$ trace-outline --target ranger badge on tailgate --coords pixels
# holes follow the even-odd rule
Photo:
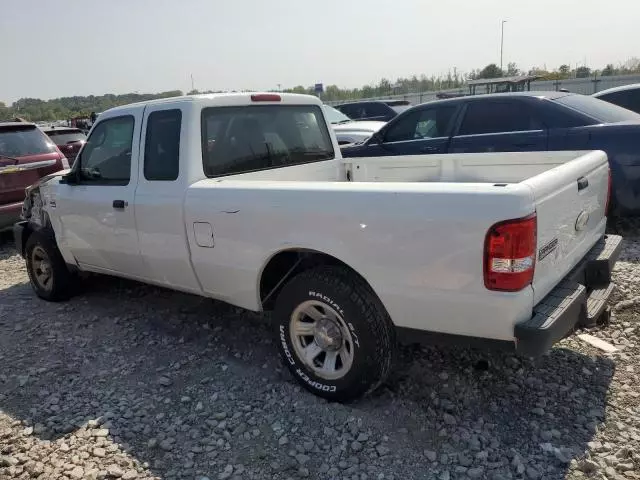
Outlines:
[[[541,261],[543,259],[556,249],[558,244],[558,240],[559,239],[555,238],[549,242],[545,245],[539,249],[538,256],[538,261]]]

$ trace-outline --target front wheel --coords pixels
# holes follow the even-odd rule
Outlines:
[[[72,276],[53,239],[44,233],[38,232],[32,232],[28,239],[25,248],[26,266],[32,288],[39,297],[48,301],[60,301],[69,298],[71,280]]]
[[[297,380],[309,391],[327,399],[337,401],[349,401],[364,395],[378,387],[385,379],[391,370],[395,349],[395,331],[389,316],[380,301],[363,279],[344,268],[324,266],[302,272],[287,283],[279,295],[276,303],[274,319],[279,348],[285,363]]]

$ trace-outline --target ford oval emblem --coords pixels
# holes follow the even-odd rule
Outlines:
[[[582,211],[578,216],[575,223],[575,230],[578,231],[582,231],[586,226],[588,222],[589,218],[589,213],[586,211]]]

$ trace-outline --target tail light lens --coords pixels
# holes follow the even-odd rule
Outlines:
[[[608,174],[608,187],[606,203],[605,208],[605,216],[608,216],[611,201],[612,189],[612,181],[611,170],[609,167]]]
[[[484,251],[484,282],[487,289],[497,291],[519,291],[532,283],[535,267],[537,235],[537,218],[535,213],[527,217],[498,223],[491,227],[486,235]]]

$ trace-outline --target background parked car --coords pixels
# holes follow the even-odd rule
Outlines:
[[[10,227],[19,219],[25,195],[25,188],[44,176],[69,167],[67,160],[57,147],[35,124],[26,122],[8,122],[0,124],[0,231]]]
[[[630,84],[632,85],[627,85],[604,90],[593,95],[593,97],[612,103],[635,112],[640,113],[640,84]]]
[[[81,129],[69,127],[52,127],[43,127],[43,131],[49,136],[72,165],[78,153],[86,141],[86,136]]]
[[[363,144],[343,147],[343,157],[359,157],[443,153],[581,150],[602,150],[607,153],[611,168],[613,185],[611,206],[615,215],[640,215],[640,115],[631,111],[589,96],[557,92],[521,92],[471,96],[429,102],[412,108],[392,120]]]
[[[363,142],[385,125],[385,122],[379,121],[354,121],[338,110],[328,105],[324,105],[325,115],[327,119],[331,124],[337,138],[339,145],[344,145]]]
[[[398,100],[391,100],[387,101],[364,101],[341,104],[334,107],[353,120],[374,120],[386,122],[397,116],[400,113],[412,107],[408,101]]]

